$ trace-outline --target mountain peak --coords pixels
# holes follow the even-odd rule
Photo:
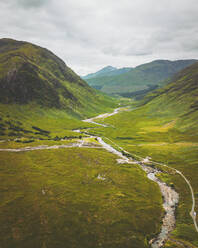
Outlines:
[[[105,72],[110,71],[117,70],[117,68],[109,65],[105,67],[100,70],[99,72],[103,72],[101,71]]]
[[[118,75],[126,72],[131,70],[133,68],[128,68],[128,67],[117,69],[119,68],[117,68],[109,65],[105,67],[98,71],[94,73],[89,74],[81,78],[85,79],[89,79],[97,77],[102,77],[109,76]]]

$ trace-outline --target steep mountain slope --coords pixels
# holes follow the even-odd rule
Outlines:
[[[168,115],[178,116],[177,124],[179,128],[180,127],[184,130],[188,130],[192,132],[197,130],[198,110],[198,62],[197,62],[183,70],[174,76],[173,81],[164,87],[149,95],[143,100],[143,104],[147,103],[147,106],[153,111],[164,113]]]
[[[94,73],[89,74],[81,78],[86,79],[87,79],[99,77],[111,76],[120,75],[127,72],[131,70],[133,68],[126,68],[128,67],[118,69],[114,67],[110,66],[107,66],[102,69]]]
[[[87,112],[91,112],[98,111],[105,103],[102,95],[99,95],[92,89],[78,76],[68,67],[67,67],[63,61],[48,50],[26,42],[17,41],[9,39],[0,39],[0,102],[6,104],[27,104],[33,102],[42,106],[66,109],[68,111],[76,113],[80,116],[80,112],[85,113],[85,108],[87,108]]]
[[[91,86],[101,90],[106,93],[111,94],[117,94],[128,97],[132,96],[143,95],[156,88],[163,83],[164,80],[171,77],[176,73],[186,67],[196,62],[196,60],[181,60],[175,61],[161,60],[157,60],[152,62],[138,66],[135,68],[127,72],[120,75],[114,76],[110,75],[108,76],[106,75],[102,77],[98,77],[87,79],[86,80]]]
[[[104,111],[109,111],[116,105],[113,99],[108,97],[92,88],[69,68],[65,64],[61,59],[48,50],[29,43],[10,39],[1,39],[0,42],[0,137],[4,138],[20,137],[45,136],[51,132],[54,134],[65,135],[69,133],[63,129],[69,128],[73,122],[73,128],[83,124],[77,119],[95,115]],[[47,133],[39,131],[39,129],[48,131]],[[33,127],[37,127],[37,132]]]

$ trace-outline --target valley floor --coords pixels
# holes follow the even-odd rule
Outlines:
[[[160,144],[144,142],[140,144],[133,142],[133,138],[125,136],[130,134],[130,129],[126,130],[124,124],[121,132],[115,129],[120,128],[120,115],[128,115],[132,111],[121,114],[121,110],[128,109],[117,109],[111,114],[100,115],[97,121],[102,122],[100,128],[88,125],[78,130],[73,130],[84,137],[70,139],[52,140],[36,140],[27,144],[22,142],[6,141],[0,143],[0,160],[1,168],[0,172],[2,200],[0,207],[0,223],[7,223],[2,225],[0,230],[2,247],[64,247],[65,243],[69,247],[149,247],[153,242],[152,247],[161,247],[160,242],[167,240],[167,234],[174,229],[174,208],[178,200],[177,193],[170,193],[175,191],[179,193],[179,204],[176,211],[176,227],[169,238],[164,247],[197,247],[198,241],[196,227],[195,203],[191,212],[195,227],[189,214],[191,207],[191,197],[197,199],[197,188],[193,177],[189,179],[180,177],[186,172],[179,168],[177,160],[172,159],[172,163],[167,166],[161,163],[155,163],[149,158],[142,160],[149,155],[156,161],[165,162],[153,148],[161,148]],[[173,212],[166,209],[167,213],[163,213],[161,193],[164,197],[165,203],[170,202],[170,210],[172,205]],[[168,217],[168,223],[173,216],[173,220],[169,230],[164,220],[163,224],[166,231],[161,230],[161,219]],[[85,121],[96,125],[96,120],[93,118]],[[161,181],[167,182],[167,190],[163,190],[164,185]],[[161,238],[155,240],[162,232],[166,232]],[[198,148],[193,144],[192,154]],[[139,165],[149,174],[149,179]],[[188,192],[192,180],[192,192]],[[152,148],[152,155],[146,147]],[[117,160],[118,155],[122,160]],[[159,184],[161,191],[155,181]],[[148,172],[146,168],[150,168]]]

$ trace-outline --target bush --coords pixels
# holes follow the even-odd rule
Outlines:
[[[35,133],[36,134],[49,135],[50,133],[50,132],[39,128],[34,126],[32,126],[32,130],[33,129],[39,132]]]

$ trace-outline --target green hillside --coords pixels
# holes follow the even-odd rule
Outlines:
[[[68,129],[72,122],[76,127],[76,123],[81,123],[78,119],[88,117],[111,109],[116,106],[115,100],[100,93],[93,89],[77,75],[59,58],[47,49],[26,42],[9,39],[1,39],[0,42],[0,138],[15,137],[29,137],[42,135],[45,133],[34,129],[31,126],[46,130],[51,133],[53,130],[54,135],[58,132],[67,134],[67,131],[63,132],[63,128]]]
[[[196,62],[196,60],[181,60],[175,61],[161,60],[157,60],[152,62],[138,66],[123,74],[114,76],[110,75],[101,76],[99,77],[97,76],[89,79],[85,79],[89,85],[98,89],[108,94],[116,94],[129,97],[132,96],[144,95],[150,91],[156,88],[163,83],[164,80],[171,77],[176,73],[186,67]]]
[[[131,154],[143,157],[149,156],[155,161],[163,163],[181,171],[190,182],[194,191],[196,203],[196,212],[198,212],[198,180],[197,182],[198,168],[197,164],[198,158],[198,68],[198,62],[176,74],[174,80],[163,88],[148,96],[132,110],[120,113],[104,120],[105,123],[109,125],[108,128],[104,128],[96,129],[92,132],[98,135],[107,137],[112,141],[122,147]],[[192,204],[191,194],[188,186],[180,175],[167,171],[165,175],[161,176],[168,184],[173,185],[180,196],[179,205],[176,212],[176,228],[172,233],[169,240],[164,247],[170,248],[177,247],[179,242],[180,247],[198,247],[198,236],[193,224],[192,219],[189,214]],[[160,168],[166,171],[165,167]]]
[[[177,127],[184,131],[188,131],[196,134],[197,129],[198,111],[198,63],[194,63],[194,64],[175,75],[173,81],[161,89],[147,96],[142,102],[143,104],[147,103],[147,105],[151,110],[155,111],[178,118],[176,124]]]
[[[69,112],[75,113],[77,115],[82,116],[86,114],[94,114],[107,104],[111,105],[112,101],[106,97],[106,98],[92,89],[78,76],[68,67],[65,64],[61,59],[48,50],[26,42],[17,41],[9,39],[0,39],[0,102],[5,104],[9,103],[24,104],[34,103],[49,108],[54,107],[58,109],[64,109]]]

